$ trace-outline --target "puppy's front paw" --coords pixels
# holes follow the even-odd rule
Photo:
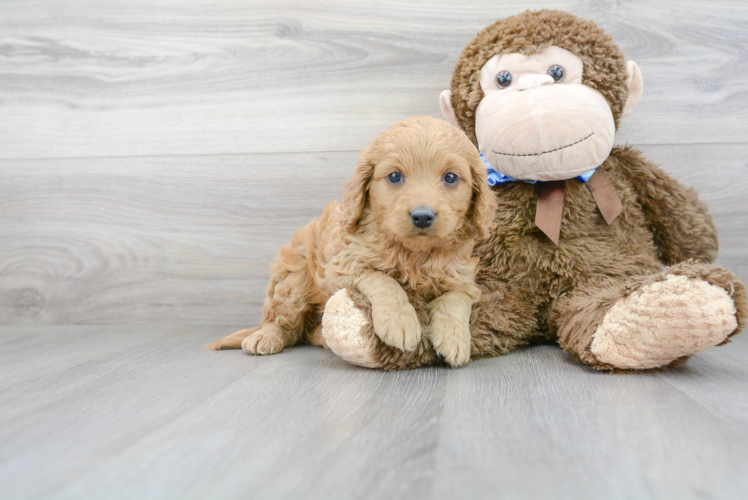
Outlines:
[[[406,351],[413,351],[421,340],[421,327],[415,310],[409,302],[401,303],[388,302],[384,304],[372,304],[372,319],[375,333],[388,345]]]
[[[260,355],[269,355],[278,353],[285,347],[282,335],[277,326],[271,323],[267,323],[243,340],[241,345],[244,350],[250,353]]]
[[[446,362],[452,366],[461,366],[465,364],[470,360],[471,348],[471,340],[469,324],[456,321],[450,318],[442,318],[438,320],[432,320],[430,331],[430,339],[437,353],[443,356]]]

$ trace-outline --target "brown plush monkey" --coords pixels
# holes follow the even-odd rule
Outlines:
[[[633,109],[642,92],[642,78],[636,63],[628,62],[610,37],[596,24],[563,12],[545,10],[525,13],[496,22],[476,35],[464,49],[453,73],[451,88],[440,97],[443,113],[466,133],[483,154],[498,202],[495,234],[475,247],[480,260],[477,281],[483,292],[471,315],[472,359],[503,354],[536,342],[555,341],[574,358],[601,370],[622,371],[658,369],[679,364],[698,351],[724,343],[744,326],[747,309],[745,287],[729,270],[711,265],[717,255],[717,236],[712,220],[693,190],[684,188],[631,148],[612,147],[619,120]],[[384,344],[371,328],[370,306],[356,290],[341,290],[328,301],[323,320],[323,335],[329,347],[344,359],[359,365],[389,369],[409,368],[441,362],[425,338],[409,353]]]

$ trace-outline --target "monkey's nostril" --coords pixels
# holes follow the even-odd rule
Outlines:
[[[428,208],[419,208],[414,210],[410,213],[413,224],[417,227],[423,229],[427,228],[431,226],[435,218],[435,212]]]

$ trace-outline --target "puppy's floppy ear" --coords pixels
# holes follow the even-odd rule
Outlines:
[[[471,210],[469,214],[469,220],[474,236],[485,239],[489,237],[495,226],[495,213],[497,206],[497,200],[487,181],[487,171],[477,151],[473,150],[469,156],[472,179],[472,187],[473,193]]]
[[[363,213],[367,201],[369,188],[373,175],[375,164],[365,150],[359,159],[353,178],[347,184],[343,202],[341,207],[342,211],[341,225],[347,232],[353,232],[357,224]]]

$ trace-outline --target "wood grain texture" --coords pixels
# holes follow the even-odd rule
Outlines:
[[[319,214],[326,203],[340,197],[343,185],[352,173],[357,155],[347,153],[323,154],[141,158],[5,162],[0,168],[3,184],[0,201],[0,271],[0,322],[89,323],[146,322],[196,322],[229,324],[249,320],[248,306],[261,304],[271,262],[281,245],[289,240],[293,232]]]
[[[253,311],[262,304],[270,263],[281,245],[287,242],[294,231],[318,215],[327,202],[341,198],[343,186],[352,173],[357,153],[304,153],[296,154],[0,161],[0,214],[0,323],[92,324],[115,323],[255,324],[260,316]],[[721,236],[721,262],[748,282],[748,256],[744,250],[748,228],[748,205],[743,201],[748,184],[748,145],[696,145],[692,146],[646,146],[643,151],[684,184],[696,187],[710,206]]]
[[[0,333],[0,381],[13,380],[0,388],[0,488],[5,499],[135,498],[372,499],[537,498],[742,499],[748,487],[746,448],[748,444],[748,337],[739,337],[731,344],[698,354],[685,366],[666,373],[620,376],[597,373],[568,359],[557,347],[543,346],[469,364],[461,369],[430,368],[392,374],[353,367],[323,349],[303,345],[269,357],[255,357],[239,352],[203,352],[199,346],[226,333],[223,327],[4,326]]]
[[[449,1],[320,1],[108,0],[43,1],[5,0],[0,5],[0,158],[92,157],[339,151],[358,151],[388,124],[410,116],[439,115],[438,95],[449,83],[452,68],[465,42],[493,20],[531,8],[560,8],[595,20],[608,30],[630,57],[638,62],[645,77],[645,93],[636,111],[623,122],[619,140],[639,144],[743,143],[748,133],[748,91],[743,79],[748,70],[748,10],[744,2],[728,1],[513,1],[477,0],[466,3]]]

